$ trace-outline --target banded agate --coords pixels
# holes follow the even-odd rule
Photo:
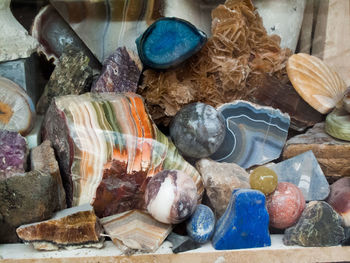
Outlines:
[[[180,170],[192,177],[196,185],[200,197],[203,191],[203,183],[198,172],[182,158],[171,141],[157,129],[147,113],[144,103],[141,97],[133,93],[100,93],[88,93],[81,95],[72,95],[56,97],[45,116],[43,134],[43,139],[49,139],[55,149],[59,163],[67,196],[67,202],[70,207],[88,203],[92,204],[98,217],[103,217],[136,208],[145,209],[144,192],[148,182],[152,176],[160,171],[173,169]]]

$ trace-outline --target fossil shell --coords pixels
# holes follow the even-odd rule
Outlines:
[[[294,87],[301,97],[320,113],[325,114],[335,107],[336,104],[341,100],[346,89],[346,84],[335,71],[318,58],[307,54],[299,53],[290,57],[287,64],[287,73]]]

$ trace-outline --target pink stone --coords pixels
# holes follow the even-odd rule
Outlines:
[[[301,191],[298,187],[291,183],[285,182],[279,182],[276,189],[272,194],[267,197],[267,207],[270,218],[270,226],[281,229],[284,229],[293,225],[294,225],[301,215],[305,207],[305,200],[303,195]]]

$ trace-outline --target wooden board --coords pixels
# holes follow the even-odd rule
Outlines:
[[[282,242],[282,235],[272,235],[272,246],[264,248],[217,251],[213,249],[210,243],[196,250],[178,254],[145,254],[129,256],[121,256],[121,253],[110,241],[106,242],[106,246],[102,249],[83,249],[46,252],[39,252],[28,246],[21,244],[12,244],[0,245],[0,256],[4,259],[0,259],[0,263],[30,263],[34,262],[45,263],[62,263],[66,262],[85,263],[108,263],[147,262],[165,262],[178,263],[197,262],[204,263],[209,262],[214,263],[232,263],[236,262],[243,263],[252,263],[256,262],[263,263],[271,263],[296,262],[300,263],[317,262],[340,262],[350,260],[350,247],[343,247],[339,246],[335,247],[309,248],[299,247],[295,246],[289,247],[284,246]]]

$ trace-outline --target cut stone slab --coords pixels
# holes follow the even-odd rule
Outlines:
[[[324,127],[324,123],[318,123],[304,134],[298,135],[288,140],[283,151],[283,159],[288,159],[295,156],[310,150],[312,150],[320,165],[323,172],[326,177],[331,177],[333,180],[350,174],[350,143],[336,139],[326,134]]]
[[[330,190],[329,185],[317,160],[312,151],[308,151],[304,153],[276,164],[269,164],[268,167],[276,172],[279,182],[289,182],[299,187],[303,194],[306,201],[312,201],[325,200],[329,194]]]
[[[241,100],[237,100],[231,103],[224,104],[217,109],[224,116],[226,124],[226,135],[222,144],[219,148],[210,158],[216,161],[223,162],[230,162],[235,163],[246,169],[255,165],[262,165],[275,159],[279,158],[286,140],[290,123],[290,118],[288,114],[284,114],[280,110],[270,107],[260,106],[250,102]]]
[[[170,242],[172,245],[171,250],[172,248],[173,253],[179,253],[198,248],[201,246],[200,244],[196,242],[188,236],[184,236],[176,234],[177,233],[172,232],[167,238],[166,240]]]
[[[32,171],[27,173],[14,175],[9,178],[0,180],[0,243],[10,243],[19,241],[16,232],[16,228],[23,224],[49,219],[58,207],[58,188],[55,179],[51,176],[38,171]]]
[[[104,239],[101,235],[102,229],[91,205],[87,204],[81,206],[69,208],[58,212],[49,220],[44,221],[20,226],[16,231],[18,235],[24,242],[33,244],[34,248],[38,250],[56,250],[60,248],[72,249],[76,248],[89,247],[102,248]]]
[[[122,213],[102,218],[100,221],[106,233],[119,248],[126,252],[124,247],[135,250],[139,250],[147,252],[155,252],[172,230],[172,226],[168,224],[164,224],[157,221],[149,214],[138,210],[132,210]]]
[[[323,201],[314,201],[309,203],[308,203],[296,225],[286,229],[283,239],[283,243],[286,245],[298,245],[308,247],[319,247],[340,245],[345,238],[345,233],[342,225],[343,223],[342,219],[338,213],[327,203]]]
[[[58,190],[57,192],[58,206],[56,210],[62,210],[66,208],[66,200],[65,196],[66,196],[63,186],[58,164],[55,158],[55,154],[53,149],[51,146],[51,141],[45,140],[42,144],[36,147],[31,150],[30,158],[31,162],[31,170],[35,170],[43,172],[43,173],[51,175],[56,182]]]
[[[242,168],[238,165],[233,163],[221,163],[208,159],[202,159],[196,163],[196,167],[201,175],[203,180],[205,189],[210,202],[210,206],[213,210],[217,218],[221,217],[225,211],[230,200],[231,194],[234,189],[241,188],[250,188],[249,181],[249,174]]]

